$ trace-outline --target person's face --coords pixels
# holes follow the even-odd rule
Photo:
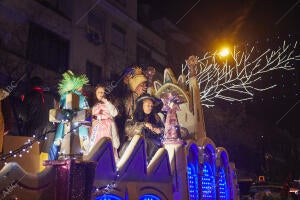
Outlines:
[[[152,100],[149,99],[145,99],[143,102],[143,110],[145,114],[150,114],[152,112],[153,108],[153,104]]]
[[[77,87],[77,91],[81,93],[82,93],[83,89],[83,87],[79,87],[78,89]]]
[[[135,90],[135,93],[139,96],[140,96],[146,92],[147,90],[147,86],[145,81],[144,83],[140,83]]]
[[[105,89],[102,87],[98,87],[100,88],[97,88],[96,93],[96,97],[98,101],[99,99],[99,101],[104,97],[105,93]]]

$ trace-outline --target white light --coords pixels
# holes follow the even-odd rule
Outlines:
[[[230,52],[228,48],[225,48],[221,50],[219,54],[221,57],[225,57],[229,55]]]
[[[220,64],[215,57],[219,55],[215,53],[206,53],[202,58],[198,57],[195,68],[197,81],[198,85],[201,90],[200,93],[202,105],[208,107],[213,107],[216,99],[220,99],[231,102],[239,101],[247,101],[253,99],[254,93],[257,92],[262,92],[273,88],[277,86],[276,84],[272,84],[261,87],[255,86],[255,83],[262,79],[262,75],[275,70],[284,70],[288,71],[296,69],[290,65],[292,61],[300,60],[300,55],[295,52],[298,47],[297,41],[295,44],[287,44],[284,40],[283,45],[274,50],[268,49],[257,56],[254,56],[254,46],[245,52],[241,51],[235,47],[231,53],[232,57],[232,63],[226,62]],[[186,64],[182,66],[182,74],[186,75],[187,80],[186,83],[189,84],[190,78],[190,73],[188,69],[188,61]]]

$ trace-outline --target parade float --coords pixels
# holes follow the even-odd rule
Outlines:
[[[62,147],[68,155],[59,159],[49,159],[40,156],[39,143],[47,136],[43,134],[33,137],[5,136],[1,155],[0,188],[0,199],[94,199],[99,200],[110,199],[114,200],[129,199],[150,200],[191,199],[239,199],[239,193],[235,165],[230,161],[228,153],[225,148],[216,146],[213,140],[207,136],[205,126],[203,112],[203,106],[212,107],[216,98],[233,102],[236,101],[241,102],[253,98],[254,91],[263,91],[276,87],[272,85],[262,88],[256,87],[252,84],[261,79],[260,75],[275,70],[293,70],[292,61],[299,60],[299,55],[294,55],[296,44],[293,46],[284,44],[276,51],[267,50],[257,57],[251,59],[250,53],[241,53],[234,51],[232,58],[233,63],[223,62],[221,67],[218,61],[217,54],[205,54],[203,58],[190,56],[182,70],[187,72],[181,74],[177,79],[170,68],[164,69],[163,80],[152,81],[152,76],[148,76],[148,93],[155,96],[163,102],[162,112],[164,113],[164,134],[162,145],[148,163],[145,148],[145,141],[142,135],[135,135],[118,161],[115,161],[113,152],[112,141],[108,138],[103,138],[86,154],[80,155],[81,151],[85,145],[84,137],[70,140],[61,141]],[[80,105],[80,96],[75,92],[71,92],[62,96],[66,103],[59,109],[51,109],[49,113],[49,120],[60,124],[63,129],[62,133],[70,137],[76,134],[77,124],[87,126],[90,112],[88,108]],[[228,92],[239,93],[238,97],[228,95]]]
[[[14,156],[4,166],[1,171],[1,199],[98,199],[111,199],[115,200],[122,199],[165,199],[238,199],[237,179],[234,164],[230,162],[228,153],[225,148],[216,146],[206,134],[199,87],[196,79],[195,68],[195,57],[190,57],[188,61],[189,73],[189,82],[186,86],[186,78],[183,74],[176,78],[170,68],[166,68],[164,72],[164,79],[160,81],[154,81],[152,85],[152,93],[164,103],[163,108],[165,115],[165,127],[163,143],[163,147],[158,150],[149,163],[146,162],[145,143],[142,135],[135,135],[120,159],[116,164],[113,154],[111,141],[108,137],[101,139],[88,154],[81,157],[68,157],[64,159],[43,161],[44,169],[39,171],[27,170],[31,166],[22,166],[22,162],[13,162]],[[50,110],[50,120],[57,122],[63,122],[66,129],[65,134],[73,128],[69,124],[75,122],[85,122],[88,111],[84,109],[78,109],[78,97],[73,93],[66,97],[68,107],[64,109],[77,111],[75,115],[67,121],[62,110]],[[27,165],[38,165],[39,157],[35,156],[38,147],[34,142],[38,138],[33,138],[26,143],[28,148],[35,149],[28,154]]]

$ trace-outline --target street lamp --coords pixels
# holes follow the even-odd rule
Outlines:
[[[229,48],[225,47],[224,48],[223,47],[219,53],[219,56],[222,57],[227,57],[228,56],[230,52]]]

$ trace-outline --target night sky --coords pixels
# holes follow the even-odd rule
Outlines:
[[[226,1],[218,0],[195,0],[177,1],[166,0],[162,1],[152,0],[148,1],[155,7],[152,11],[153,16],[162,16],[164,15],[188,34],[202,43],[206,46],[209,47],[211,43],[223,40],[229,40],[234,43],[237,43],[244,40],[256,40],[260,38],[269,37],[280,34],[286,33],[290,34],[299,33],[300,23],[300,9],[299,1],[295,0],[286,0],[282,1],[276,0],[230,0]]]
[[[192,38],[197,40],[203,47],[199,52],[214,51],[224,42],[231,45],[244,45],[255,46],[261,51],[281,45],[283,41],[291,42],[300,41],[300,0],[286,0],[282,1],[268,0],[257,1],[253,0],[230,0],[226,1],[216,0],[196,0],[176,1],[166,0],[162,1],[152,0],[151,1],[143,0],[153,6],[151,13],[153,18],[165,16],[175,24]],[[264,93],[257,93],[253,101],[249,102],[250,112],[261,116],[261,110],[267,115],[270,123],[279,124],[285,122],[287,118],[294,118],[299,115],[299,107],[298,103],[282,120],[281,117],[291,108],[296,104],[299,99],[300,93],[300,62],[295,62],[296,71],[291,72],[279,71],[266,74],[263,78],[262,83],[266,85],[277,84],[278,87]],[[195,51],[195,55],[202,56]],[[259,107],[258,111],[255,107]]]
[[[263,51],[264,49],[275,47],[284,41],[291,42],[300,41],[300,0],[286,0],[282,1],[268,0],[257,1],[253,0],[230,0],[226,1],[216,0],[200,0],[174,1],[166,0],[162,1],[152,0],[150,2],[153,7],[152,14],[154,18],[159,17],[164,15],[179,27],[186,33],[203,45],[201,51],[213,51],[220,46],[217,44],[225,42],[232,45],[244,45],[255,46],[259,43],[259,50]],[[264,84],[278,84],[277,88],[262,94],[258,94],[250,104],[251,107],[256,102],[270,101],[264,105],[265,109],[274,110],[273,103],[281,105],[271,116],[271,120],[277,122],[285,113],[290,108],[299,100],[300,93],[299,88],[300,83],[299,62],[295,62],[296,71],[290,72],[281,71],[267,74],[263,77]]]
[[[284,41],[291,42],[300,41],[300,0],[248,0],[230,0],[226,1],[216,0],[188,0],[184,1],[172,0],[166,0],[162,1],[154,0],[144,0],[143,2],[150,3],[153,7],[151,14],[154,19],[165,16],[188,35],[199,43],[201,47],[198,52],[215,51],[222,44],[255,46],[258,50],[263,51],[268,48],[276,48]],[[295,138],[300,139],[300,60],[293,63],[296,69],[295,71],[277,71],[263,75],[263,79],[259,84],[265,85],[276,84],[278,87],[262,93],[256,93],[252,101],[242,103],[230,103],[220,101],[214,108],[210,109],[204,108],[204,112],[206,121],[208,136],[213,138],[217,145],[225,145],[229,150],[230,154],[235,154],[234,149],[229,143],[226,145],[226,138],[219,136],[213,132],[218,131],[216,119],[213,115],[222,115],[226,116],[227,112],[231,113],[234,117],[243,105],[248,119],[242,123],[252,131],[253,131],[253,136],[259,138],[263,134],[270,137],[275,137],[277,129],[288,131]],[[238,167],[247,165],[235,155],[231,155]],[[195,52],[195,55],[202,56],[200,53]],[[254,132],[262,132],[256,136]],[[300,49],[298,45],[298,56],[300,53]],[[248,127],[253,122],[254,127]],[[227,126],[234,126],[233,123]],[[239,119],[239,117],[233,118],[231,119]],[[218,128],[223,128],[220,124]]]

